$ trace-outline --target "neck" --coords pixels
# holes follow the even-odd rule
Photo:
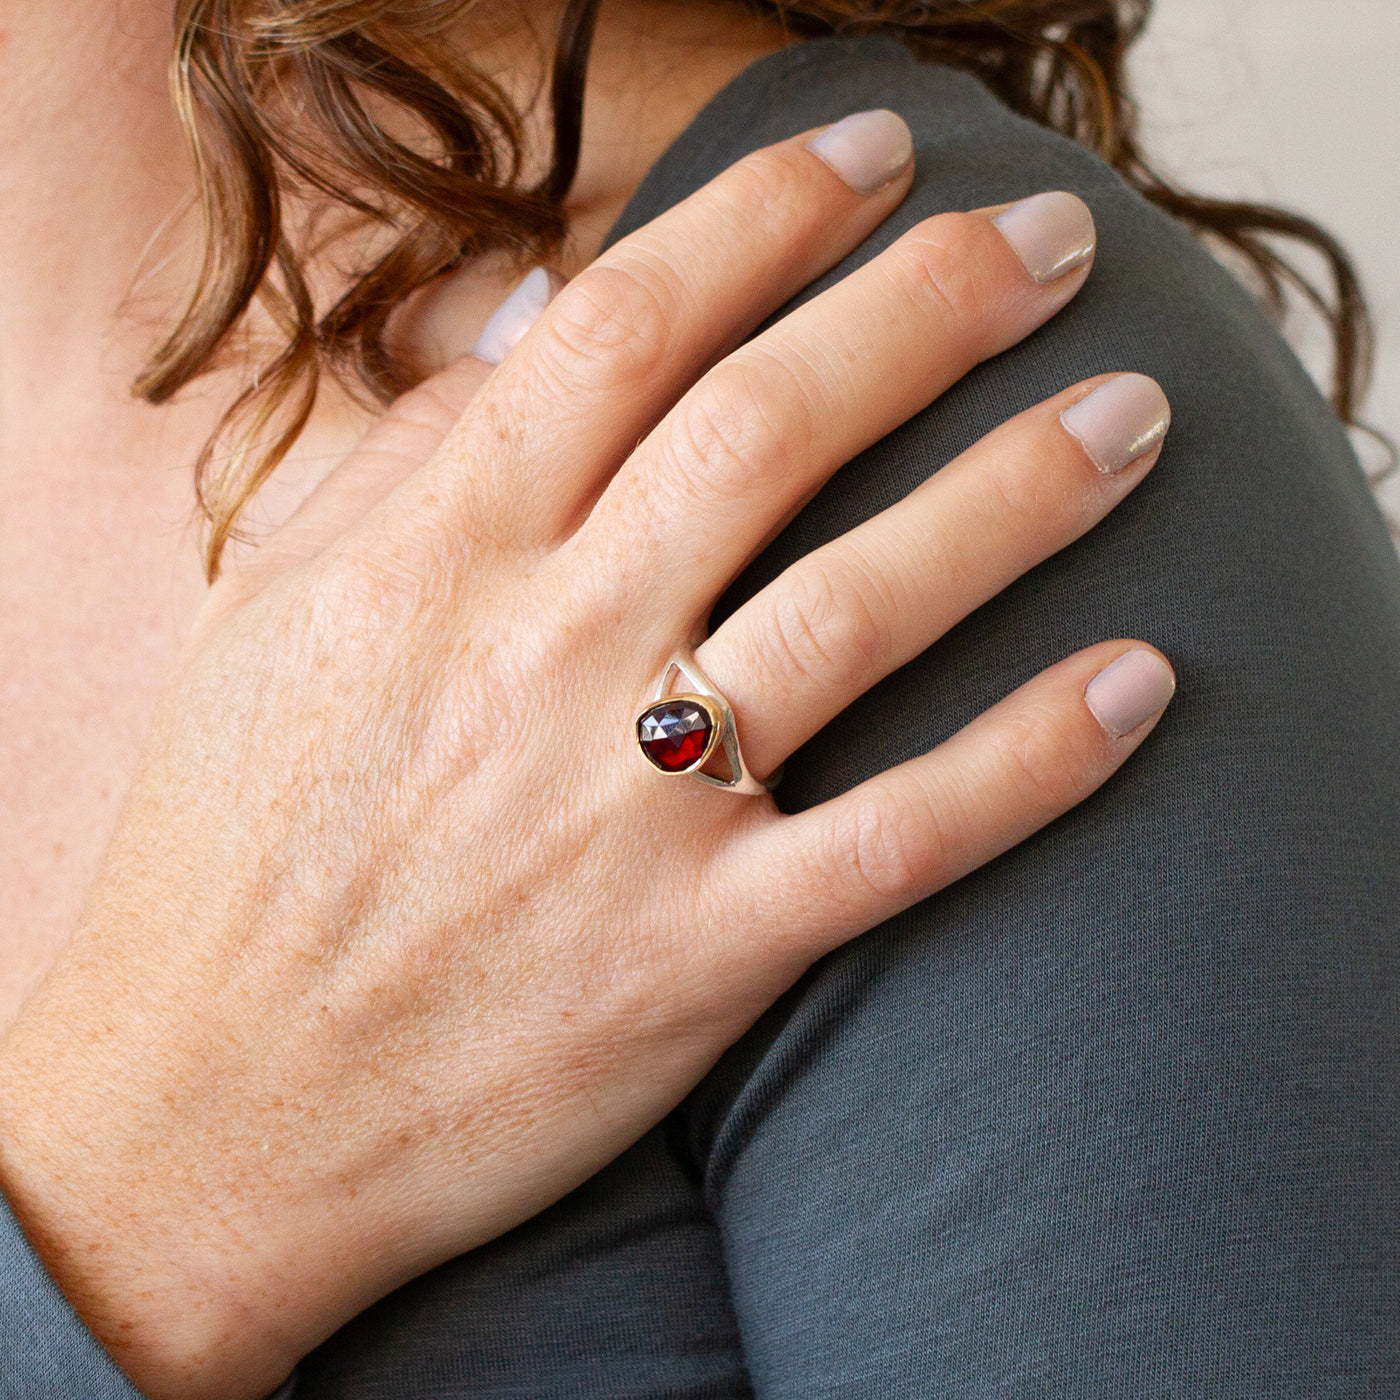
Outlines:
[[[569,275],[593,258],[606,233],[654,163],[719,90],[753,61],[792,42],[779,25],[729,5],[696,3],[692,0],[610,0],[604,4],[590,60],[579,168],[566,207],[571,227]]]
[[[34,384],[39,367],[48,380],[63,380],[75,373],[129,375],[140,361],[117,330],[120,312],[135,292],[146,250],[188,199],[193,180],[168,95],[166,77],[171,41],[169,14],[142,0],[0,0],[0,264],[6,268],[5,292],[0,302],[0,390],[5,402]]]
[[[0,423],[20,398],[92,391],[99,384],[124,398],[161,322],[177,308],[198,256],[198,220],[190,216],[194,178],[167,89],[173,0],[0,0],[0,261],[8,273],[0,307]],[[784,45],[781,29],[727,5],[686,0],[607,0],[601,11],[588,72],[578,174],[566,208],[571,230],[561,269],[570,274],[592,258],[611,224],[654,161],[720,87],[755,58]],[[548,103],[543,99],[542,64],[551,50],[558,0],[481,0],[447,41],[468,44],[473,60],[499,80],[526,117],[527,153],[537,169],[548,156]]]

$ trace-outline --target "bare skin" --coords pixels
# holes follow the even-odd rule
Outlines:
[[[163,317],[179,304],[194,253],[195,221],[175,222],[190,193],[190,172],[165,81],[171,45],[171,0],[0,0],[0,260],[6,279],[0,303],[0,1027],[8,1023],[71,934],[134,771],[137,752],[182,640],[205,594],[189,467],[231,389],[214,378],[174,406],[151,408],[128,391]],[[766,24],[706,6],[611,0],[604,6],[592,59],[579,176],[570,204],[572,237],[558,267],[568,277],[584,266],[656,157],[727,80],[784,39]],[[427,368],[465,352],[510,284],[502,271],[478,269],[433,289],[401,333]],[[312,425],[258,506],[262,520],[280,520],[355,441],[366,423],[341,397],[327,393]],[[536,38],[507,5],[479,6],[472,28],[453,35],[526,98],[536,66]],[[529,5],[534,30],[550,33],[552,8]],[[536,165],[545,150],[535,121]]]

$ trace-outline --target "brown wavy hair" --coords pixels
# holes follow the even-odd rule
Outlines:
[[[473,0],[177,0],[173,89],[196,161],[204,230],[203,264],[187,307],[135,386],[144,399],[160,404],[249,343],[243,335],[251,306],[258,302],[277,339],[233,404],[196,464],[197,497],[209,524],[205,567],[212,579],[244,508],[305,427],[326,371],[359,396],[384,403],[412,385],[412,373],[385,342],[389,317],[412,292],[457,263],[502,251],[525,265],[547,259],[567,232],[562,210],[578,161],[585,73],[599,0],[566,0],[551,62],[552,163],[541,181],[524,187],[522,121],[502,90],[440,36],[472,8]],[[1291,288],[1326,320],[1334,348],[1329,400],[1344,422],[1354,423],[1371,374],[1373,335],[1357,275],[1343,248],[1327,231],[1301,215],[1257,203],[1211,199],[1180,190],[1153,171],[1139,148],[1124,59],[1148,20],[1152,0],[733,0],[737,7],[777,19],[794,38],[883,32],[899,36],[916,57],[971,72],[1014,110],[1091,148],[1146,198],[1226,250],[1271,313],[1282,317]],[[306,271],[319,232],[303,211],[316,205],[373,225],[381,235],[367,264],[353,271],[327,307],[319,307]],[[1330,286],[1318,286],[1278,251],[1280,237],[1309,247],[1324,259]]]

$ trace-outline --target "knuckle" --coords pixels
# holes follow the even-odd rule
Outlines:
[[[412,636],[422,621],[441,617],[445,598],[459,596],[467,568],[479,562],[488,544],[484,539],[470,539],[445,529],[419,529],[392,539],[372,536],[343,540],[317,560],[313,611],[331,635],[342,629],[365,637]]]
[[[845,568],[828,562],[798,568],[776,599],[770,632],[768,666],[785,684],[802,683],[811,687],[828,685],[843,675],[868,674],[881,666],[890,652],[890,631],[886,613],[878,605],[873,606],[865,586]]]
[[[993,261],[986,254],[986,240],[972,226],[971,215],[948,215],[929,220],[902,236],[889,251],[902,286],[917,304],[925,307],[951,330],[980,342],[988,326],[1002,309],[1005,299]]]
[[[742,223],[730,223],[731,227],[753,230],[756,224],[763,232],[789,236],[804,223],[802,216],[814,212],[816,207],[810,186],[796,177],[798,173],[790,154],[781,148],[766,147],[750,153],[731,166],[712,188],[728,214],[742,218]]]
[[[1077,751],[1062,715],[1047,706],[1036,706],[1023,711],[997,731],[994,741],[997,758],[1026,810],[1042,820],[1057,815],[1080,800],[1093,786],[1082,755]]]
[[[668,447],[687,480],[709,499],[738,500],[750,494],[759,470],[770,484],[785,473],[786,464],[803,451],[808,431],[803,414],[782,391],[775,394],[766,365],[761,371],[739,359],[717,365],[677,406],[667,436]]]
[[[847,815],[834,826],[832,848],[833,871],[838,887],[859,897],[873,896],[881,900],[902,899],[925,884],[933,871],[941,868],[940,836],[937,824],[906,795],[892,787],[884,787],[855,803]]]
[[[1017,574],[1079,536],[1105,509],[1097,472],[1092,480],[1072,459],[1078,444],[1059,428],[1058,415],[1037,407],[995,429],[969,452],[966,503],[970,512],[967,539],[984,541],[981,558],[1015,566]]]
[[[399,630],[425,611],[434,585],[433,570],[414,562],[365,549],[341,549],[322,571],[315,597],[315,614],[332,635],[339,629],[366,635],[382,635]]]
[[[1001,532],[1023,532],[1029,527],[1042,528],[1047,523],[1049,502],[1044,499],[1043,483],[1045,475],[1043,453],[1032,451],[1024,453],[1011,451],[993,458],[984,464],[978,479],[981,497],[979,514],[989,527]]]
[[[462,406],[451,400],[438,383],[428,380],[406,392],[393,402],[382,421],[414,429],[423,429],[439,438],[445,437],[456,424],[462,413]]]
[[[394,401],[381,419],[372,425],[354,454],[362,462],[375,454],[419,465],[427,462],[458,427],[462,416],[430,382],[412,389]]]
[[[634,253],[626,263],[590,267],[573,279],[555,299],[550,308],[549,334],[542,338],[542,350],[554,374],[565,386],[597,378],[601,368],[611,380],[626,382],[645,374],[668,350],[677,313],[676,298],[664,272]]]

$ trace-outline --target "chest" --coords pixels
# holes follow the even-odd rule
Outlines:
[[[135,499],[82,499],[77,483],[63,500],[16,454],[5,463],[5,489],[0,498],[0,1021],[42,972],[72,928],[133,770],[141,738],[199,596],[198,559],[191,530],[179,524],[174,489],[141,494]]]
[[[0,392],[0,1028],[72,934],[129,786],[154,709],[206,592],[191,467],[219,415],[222,395],[206,381],[171,407],[154,408],[132,402],[128,378],[98,370],[61,388],[36,379],[25,394]],[[370,421],[364,411],[326,382],[313,419],[245,517],[255,536],[282,521],[356,443]],[[425,373],[465,352],[515,276],[492,266],[443,280],[404,317],[403,346]]]
[[[206,425],[127,417],[121,404],[109,416],[67,431],[9,417],[0,441],[0,1027],[6,1023],[72,933],[128,789],[152,715],[206,590],[190,465]],[[328,433],[314,431],[261,511],[289,510],[326,466]]]

